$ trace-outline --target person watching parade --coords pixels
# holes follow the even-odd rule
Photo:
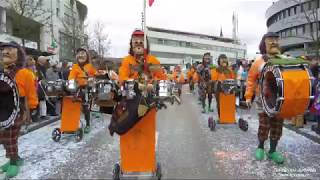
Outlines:
[[[221,88],[221,84],[224,80],[229,79],[235,79],[235,75],[233,71],[229,65],[228,59],[226,55],[225,54],[221,54],[218,58],[218,68],[215,68],[211,77],[211,80],[214,81],[216,89],[215,94],[215,99],[216,97],[218,115],[220,116],[220,100],[219,95]]]
[[[258,160],[263,160],[265,156],[264,144],[270,133],[270,149],[268,153],[266,153],[267,157],[276,163],[280,164],[284,162],[285,158],[282,154],[276,151],[277,145],[282,135],[282,132],[284,119],[277,116],[273,117],[270,117],[263,111],[261,98],[258,96],[259,92],[258,85],[257,83],[261,75],[262,66],[263,66],[265,62],[268,62],[268,59],[272,58],[280,54],[279,42],[279,38],[278,34],[272,32],[268,32],[263,36],[259,46],[260,52],[262,56],[257,58],[252,65],[248,73],[246,90],[245,97],[248,106],[251,106],[254,93],[257,98],[256,102],[259,119],[259,123],[258,136],[259,144],[255,152],[255,158]]]
[[[86,86],[89,79],[87,78],[94,77],[97,73],[97,71],[91,63],[91,61],[90,56],[88,52],[85,48],[78,48],[76,51],[76,63],[73,65],[69,75],[68,80],[76,80],[78,84],[81,88]],[[88,104],[84,102],[85,96],[83,93],[81,96],[83,102],[82,105],[82,111],[84,114],[86,122],[86,126],[84,130],[85,134],[90,132],[90,111],[89,106]]]
[[[19,172],[20,167],[23,163],[23,159],[19,156],[18,145],[18,138],[20,134],[21,127],[26,121],[30,121],[30,112],[34,112],[38,105],[38,100],[37,93],[34,81],[34,76],[30,70],[26,69],[26,60],[25,53],[21,46],[17,43],[13,41],[8,43],[4,43],[0,46],[1,50],[2,57],[1,61],[3,62],[4,66],[4,72],[10,76],[14,80],[17,85],[18,90],[20,99],[20,110],[19,114],[12,125],[8,128],[0,130],[0,144],[3,144],[4,148],[6,152],[6,157],[9,158],[9,161],[0,167],[0,168],[5,174],[7,178],[11,178],[17,175]],[[5,104],[1,103],[0,108],[4,109],[11,106],[5,98],[7,97],[1,97],[1,98]],[[2,90],[0,86],[1,91],[6,91]]]

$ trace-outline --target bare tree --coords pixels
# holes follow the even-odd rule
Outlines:
[[[105,24],[104,24],[99,20],[93,24],[92,31],[89,36],[89,47],[97,52],[99,58],[103,58],[107,55],[109,55],[110,45],[111,47],[111,41],[109,37],[109,34],[105,32]]]
[[[40,31],[40,27],[44,25],[50,25],[50,20],[51,16],[50,9],[46,9],[43,7],[42,0],[0,0],[0,2],[5,3],[8,5],[8,9],[9,9],[12,16],[12,19],[14,23],[14,32],[13,34],[21,38],[24,47],[25,43],[25,39],[29,39],[30,41],[30,36],[35,34],[34,32]],[[26,22],[26,18],[34,20],[36,20],[39,24],[35,25],[34,21],[30,21]],[[36,38],[38,43],[40,43],[40,39]],[[34,27],[33,25],[27,23],[33,23]]]

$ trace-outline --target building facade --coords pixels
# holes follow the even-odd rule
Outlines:
[[[193,33],[171,30],[164,29],[151,27],[148,27],[148,39],[149,41],[151,54],[155,55],[159,59],[161,64],[168,65],[173,65],[182,64],[193,63],[197,61],[202,61],[202,57],[205,52],[210,52],[213,58],[213,62],[215,65],[217,57],[221,54],[226,54],[229,58],[231,62],[235,62],[236,59],[242,59],[246,57],[246,46],[239,43],[236,43],[233,39],[213,36]]]
[[[275,32],[279,34],[280,38],[280,45],[283,51],[284,52],[293,56],[299,56],[303,55],[308,56],[314,56],[316,50],[312,48],[314,43],[320,37],[319,10],[320,4],[320,0],[279,0],[267,9],[266,15],[268,31]]]
[[[74,57],[74,49],[87,44],[87,37],[84,33],[84,23],[87,13],[87,7],[78,0],[44,0],[24,1],[27,5],[23,13],[14,5],[16,0],[12,0],[12,4],[8,4],[6,0],[0,0],[0,42],[6,42],[12,40],[16,41],[25,47],[27,54],[38,55],[51,55],[51,59],[60,61],[62,60],[73,61]]]

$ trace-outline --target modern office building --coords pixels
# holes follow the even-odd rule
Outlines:
[[[293,56],[298,56],[302,55],[309,56],[315,56],[315,50],[310,48],[315,41],[320,35],[319,15],[320,0],[280,0],[274,3],[266,10],[266,15],[268,31],[275,32],[279,33],[280,39],[280,45],[283,51],[284,52]]]
[[[246,58],[246,45],[241,44],[237,41],[231,38],[227,38],[219,36],[216,36],[194,33],[164,29],[162,28],[148,27],[148,38],[150,45],[151,54],[155,55],[160,60],[161,64],[168,65],[186,64],[198,61],[202,61],[202,57],[205,52],[210,52],[213,58],[215,64],[217,57],[221,54],[226,54],[230,59],[233,63],[237,59],[241,59]]]

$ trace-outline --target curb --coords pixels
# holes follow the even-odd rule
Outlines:
[[[55,122],[61,119],[60,118],[58,115],[57,117],[53,117],[48,120],[46,120],[33,124],[28,125],[26,129],[24,125],[21,129],[20,136],[22,136],[36,130],[41,128],[45,126]]]
[[[309,134],[300,130],[300,129],[288,124],[284,124],[284,127],[288,129],[296,132],[296,133],[301,135],[311,140],[316,143],[320,144],[320,138],[316,136]]]

